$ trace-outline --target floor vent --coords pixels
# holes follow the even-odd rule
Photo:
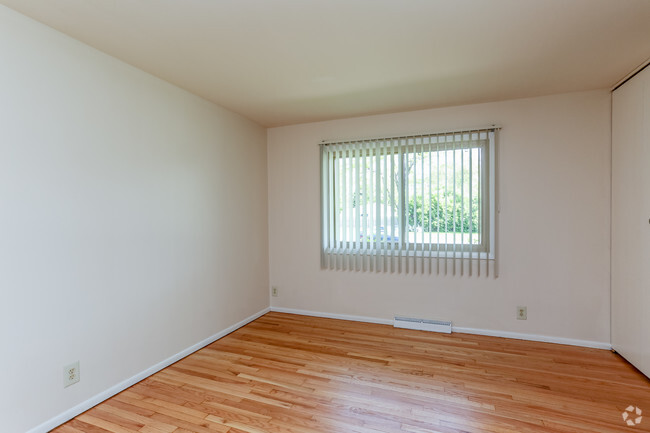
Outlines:
[[[449,321],[444,321],[424,319],[412,318],[400,316],[394,316],[394,327],[398,328],[402,328],[447,333],[452,333],[452,323]]]

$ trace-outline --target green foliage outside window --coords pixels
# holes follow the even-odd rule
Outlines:
[[[456,193],[456,211],[454,214],[454,199],[453,194],[449,194],[439,202],[437,196],[427,197],[424,201],[422,196],[417,196],[415,199],[411,198],[408,204],[408,224],[411,229],[415,228],[419,228],[424,232],[443,232],[470,233],[470,216],[469,201],[466,197],[462,212],[460,207],[461,201],[461,196]],[[479,228],[479,202],[477,196],[472,199],[471,220],[471,231],[478,234]]]

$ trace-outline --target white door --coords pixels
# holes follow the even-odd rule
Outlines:
[[[613,92],[612,115],[612,313],[612,347],[646,375],[650,377],[650,66]]]

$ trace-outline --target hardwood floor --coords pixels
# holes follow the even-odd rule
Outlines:
[[[650,381],[617,355],[608,351],[455,333],[450,335],[398,329],[388,326],[274,313],[270,313],[137,384],[53,431],[57,433],[134,432],[150,433],[281,432],[292,433],[455,432],[617,432],[650,431]],[[640,424],[629,428],[623,420],[622,413],[630,404],[646,411]]]

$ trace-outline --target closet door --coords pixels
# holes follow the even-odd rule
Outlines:
[[[646,375],[650,377],[650,67],[649,66],[613,92],[612,111],[612,297],[612,347]]]

